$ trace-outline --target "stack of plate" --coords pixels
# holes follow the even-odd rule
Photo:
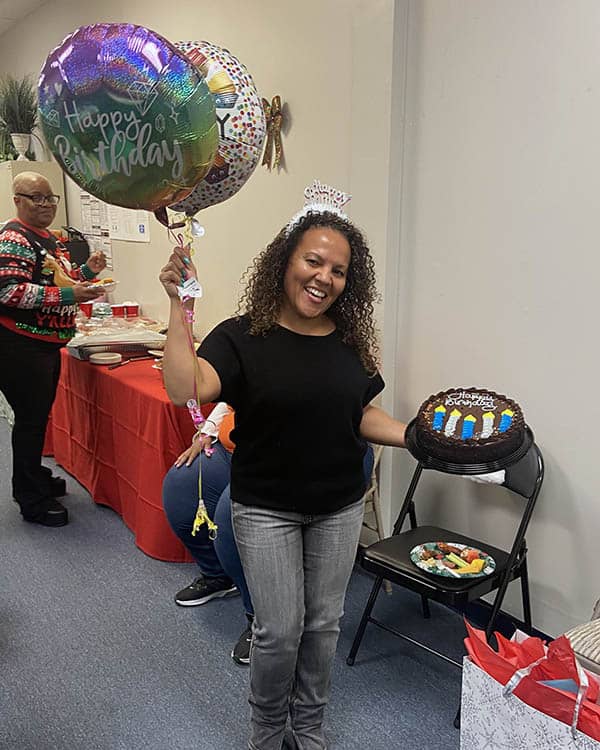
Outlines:
[[[107,365],[120,363],[122,360],[121,354],[114,352],[98,352],[90,355],[89,358],[89,362],[94,364]]]

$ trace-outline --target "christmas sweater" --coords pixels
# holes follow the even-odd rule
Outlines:
[[[75,335],[75,315],[78,309],[72,288],[73,284],[94,278],[95,274],[85,265],[73,272],[64,248],[50,232],[33,228],[15,219],[5,225],[0,234],[0,324],[18,333],[46,341],[64,344]]]

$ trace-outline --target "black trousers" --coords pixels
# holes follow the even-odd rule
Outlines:
[[[13,465],[12,487],[14,499],[18,502],[24,515],[35,509],[36,505],[45,497],[49,471],[41,465],[43,447],[49,414],[55,397],[60,371],[60,344],[41,341],[12,331],[0,324],[0,388],[14,411],[14,427],[12,433]]]

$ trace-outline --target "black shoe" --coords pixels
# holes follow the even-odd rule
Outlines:
[[[201,575],[197,578],[188,586],[177,593],[175,597],[175,602],[181,606],[196,606],[201,605],[215,598],[220,598],[232,595],[237,594],[238,590],[231,579],[225,576],[219,577],[205,577]]]
[[[43,465],[40,467],[41,471],[41,483],[45,494],[50,497],[61,497],[67,494],[66,482],[64,478],[52,475],[52,470],[48,467]]]
[[[236,664],[243,665],[250,665],[250,653],[252,638],[252,620],[248,615],[249,622],[248,626],[240,636],[231,653],[231,658]]]
[[[59,527],[68,524],[68,511],[62,504],[53,498],[43,498],[36,506],[21,511],[25,521],[36,523],[49,527]]]
[[[47,484],[48,486],[47,492],[49,496],[54,498],[66,496],[67,490],[66,482],[64,478],[55,476],[51,476],[48,480]]]

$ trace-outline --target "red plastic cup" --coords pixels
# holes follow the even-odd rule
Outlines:
[[[125,309],[126,316],[129,317],[135,317],[139,315],[139,305],[137,304],[126,304],[128,305],[124,305]]]
[[[113,316],[116,317],[125,317],[126,315],[126,309],[124,305],[114,304],[115,305],[111,305],[111,311]]]
[[[92,316],[93,308],[93,303],[91,302],[81,302],[80,304],[79,302],[79,307],[83,314],[88,318]]]

